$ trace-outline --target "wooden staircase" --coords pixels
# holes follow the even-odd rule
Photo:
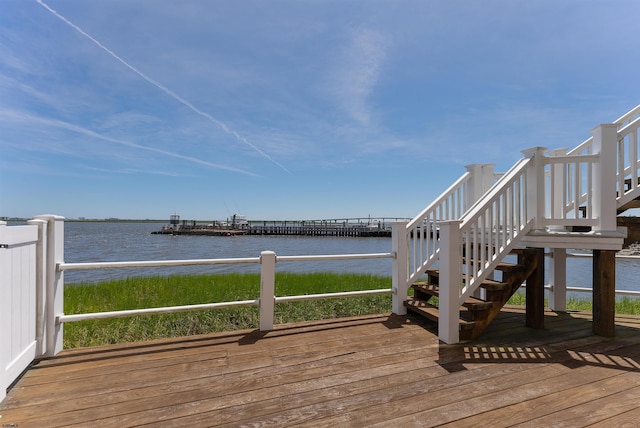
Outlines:
[[[485,291],[481,293],[485,298],[469,297],[460,307],[459,329],[460,335],[460,340],[470,340],[479,336],[489,325],[509,299],[537,268],[536,249],[522,248],[516,248],[510,253],[517,255],[517,263],[500,263],[496,269],[502,276],[501,280],[491,279],[484,280],[479,288]],[[436,299],[431,299],[439,295],[439,269],[427,270],[428,280],[414,283],[411,287],[414,293],[414,297],[409,297],[405,304],[408,310],[438,323],[439,315]]]

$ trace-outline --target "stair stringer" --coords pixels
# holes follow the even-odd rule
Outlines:
[[[510,273],[505,273],[502,281],[509,285],[501,290],[486,290],[486,300],[492,302],[492,306],[483,318],[475,319],[473,329],[461,333],[460,340],[471,340],[476,338],[485,331],[504,306],[513,295],[530,276],[535,272],[538,267],[538,262],[536,256],[537,250],[525,248],[522,252],[518,254],[518,264],[527,268]]]

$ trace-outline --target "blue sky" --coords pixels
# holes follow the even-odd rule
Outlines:
[[[592,127],[613,120],[640,103],[638,32],[639,1],[635,0],[477,0],[368,0],[179,1],[159,0],[0,0],[0,216],[25,217],[52,212],[70,218],[166,218],[174,212],[187,219],[224,219],[239,212],[253,219],[310,219],[360,217],[413,217],[463,173],[468,163],[495,163],[497,170],[506,171],[528,147],[573,147],[587,138]]]

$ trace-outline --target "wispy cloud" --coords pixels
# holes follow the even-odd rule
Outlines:
[[[380,33],[365,27],[352,31],[350,39],[340,55],[340,64],[334,85],[334,90],[342,107],[352,119],[362,126],[370,126],[372,110],[369,98],[378,81],[383,63],[386,57],[386,51],[388,47],[388,40]]]
[[[238,141],[248,146],[277,166],[286,172],[290,173],[286,168],[248,140],[226,124],[200,109],[168,88],[157,81],[151,78],[126,61],[89,34],[45,3],[41,0],[35,0],[42,6],[66,24],[81,34],[133,72],[163,92],[188,108],[195,113],[203,117],[233,137]]]

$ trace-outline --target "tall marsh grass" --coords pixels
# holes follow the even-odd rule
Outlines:
[[[65,287],[65,314],[72,314],[110,311],[255,299],[259,297],[260,274],[217,274],[213,275],[182,275],[178,276],[131,278],[93,284],[79,284]],[[257,328],[259,324],[258,308],[254,306],[240,307],[96,320],[67,323],[64,327],[64,348],[72,348],[226,331]],[[275,306],[274,323],[279,324],[306,320],[323,319],[391,312],[391,295],[380,295],[280,303]],[[356,274],[313,273],[306,274],[276,273],[276,296],[283,296],[391,288],[391,278]]]

